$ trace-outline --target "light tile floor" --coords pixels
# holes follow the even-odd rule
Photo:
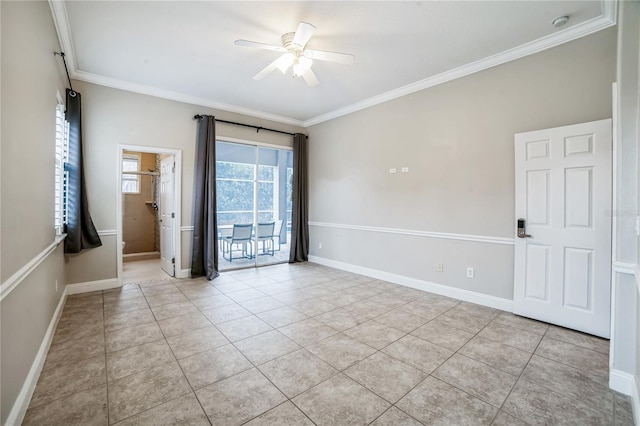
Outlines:
[[[27,425],[166,425],[360,425],[480,424],[509,425],[534,424],[633,425],[629,400],[608,390],[608,341],[480,306],[312,264],[283,265],[226,273],[211,283],[204,280],[157,279],[125,284],[122,289],[69,296],[23,424]]]
[[[123,262],[123,283],[133,283],[154,280],[162,280],[160,279],[168,280],[173,278],[162,270],[160,259],[148,259],[146,260],[140,260],[125,262]]]

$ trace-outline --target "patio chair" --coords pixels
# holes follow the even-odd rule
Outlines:
[[[274,230],[274,239],[277,238],[278,244],[277,249],[273,249],[276,251],[280,251],[281,249],[281,234],[283,222],[283,220],[282,219],[277,221]]]
[[[232,262],[233,260],[233,245],[240,246],[240,248],[234,251],[241,251],[243,257],[248,258],[252,258],[252,236],[253,224],[234,224],[231,235],[222,238],[223,244],[223,258]],[[228,258],[224,255],[229,254]],[[249,250],[246,249],[248,245]]]
[[[256,235],[258,243],[262,242],[262,254],[270,254],[272,257],[274,254],[274,232],[275,222],[267,222],[265,223],[258,223]]]
[[[232,225],[224,225],[218,227],[218,232],[219,250],[224,253],[225,249],[226,241],[225,243],[226,238],[231,237],[232,235],[233,229]]]

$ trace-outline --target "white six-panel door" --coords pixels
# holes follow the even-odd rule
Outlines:
[[[516,236],[514,274],[514,313],[604,337],[609,337],[610,328],[611,214],[611,119],[592,122],[525,133],[515,135],[516,227],[518,219],[524,219],[528,236],[523,238]]]
[[[174,157],[172,156],[161,160],[160,191],[160,215],[161,219],[160,228],[160,240],[161,266],[163,270],[171,276],[175,276],[174,251],[174,220],[175,222],[173,201],[174,197]]]

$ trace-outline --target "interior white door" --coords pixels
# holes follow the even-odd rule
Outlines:
[[[173,156],[161,160],[160,191],[160,239],[160,248],[162,269],[171,276],[175,276],[174,234],[175,220],[175,215],[173,202],[174,196],[174,181],[175,161]]]
[[[514,313],[603,337],[609,337],[610,329],[611,227],[611,160],[612,140],[611,119],[525,133],[515,135],[515,159],[516,219],[524,219],[525,229],[516,233],[514,275]]]

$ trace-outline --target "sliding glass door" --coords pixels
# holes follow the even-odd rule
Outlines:
[[[290,150],[273,148],[222,141],[218,141],[216,146],[217,166],[217,206],[219,249],[220,247],[219,266],[220,271],[240,268],[287,262],[289,253],[291,213],[291,194],[292,154]]]
[[[291,216],[291,198],[292,152],[287,150],[259,147],[258,152],[257,210],[256,247],[256,260],[258,265],[278,263],[288,261],[289,255],[289,240]]]

